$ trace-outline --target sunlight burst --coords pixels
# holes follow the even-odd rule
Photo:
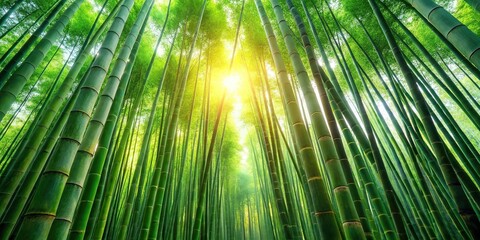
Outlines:
[[[231,74],[224,79],[223,84],[227,91],[230,93],[236,92],[240,86],[240,76],[236,74]]]

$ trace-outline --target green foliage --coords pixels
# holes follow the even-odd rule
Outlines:
[[[129,36],[145,1],[135,1],[123,29],[115,28],[116,33],[108,32],[112,25],[110,20],[77,66],[75,61],[97,17],[90,40],[121,0],[85,0],[67,24],[64,33],[54,39],[25,83],[0,124],[0,239],[7,239],[26,218],[34,228],[37,224],[31,206],[49,205],[68,193],[57,189],[76,189],[78,196],[61,202],[81,206],[64,209],[77,225],[68,232],[70,238],[137,239],[141,236],[162,239],[191,239],[198,228],[203,239],[319,239],[318,226],[325,230],[339,229],[342,238],[355,239],[348,230],[350,225],[361,224],[367,239],[394,239],[398,231],[407,239],[473,239],[479,210],[480,108],[480,72],[464,58],[453,53],[455,48],[465,42],[461,39],[449,39],[453,47],[447,46],[417,14],[409,1],[374,0],[386,22],[382,30],[379,15],[368,1],[345,0],[291,1],[299,15],[292,14],[286,1],[208,0],[198,33],[197,26],[204,0],[172,0],[165,31],[158,50],[154,48],[167,15],[168,0],[154,1],[136,55],[127,61],[134,64],[123,99],[114,108],[106,105],[115,101],[115,77],[101,83],[112,74],[120,79],[124,71],[113,70],[116,63],[122,63],[120,49],[127,43],[131,48],[135,39]],[[0,28],[0,57],[11,48],[11,52],[0,64],[0,70],[12,59],[58,1],[25,0]],[[449,14],[467,26],[473,34],[480,35],[480,14],[463,0],[434,0]],[[18,68],[46,35],[73,1],[69,0],[32,46],[14,65]],[[171,45],[173,49],[155,111],[151,110]],[[58,225],[52,228],[41,219],[44,234],[57,227],[65,214],[49,209],[48,217]],[[70,161],[78,156],[93,162],[72,170]],[[82,150],[71,149],[67,157],[58,144],[84,146]],[[15,1],[0,1],[0,15],[5,14]],[[267,37],[262,21],[270,23],[276,39]],[[63,179],[61,183],[45,183],[49,173]],[[398,22],[404,24],[425,49],[420,48]],[[95,84],[94,88],[79,83],[85,75]],[[220,105],[222,109],[216,136],[213,131]],[[437,157],[440,142],[445,147],[446,158]],[[266,15],[260,17],[255,3],[264,5]],[[213,156],[208,163],[208,150],[214,136]],[[190,60],[189,51],[196,32],[198,37]],[[18,159],[28,156],[29,162],[18,168]],[[152,55],[153,67],[142,89]],[[386,38],[386,29],[393,32],[394,43]],[[431,141],[432,130],[439,131],[438,139]],[[402,65],[399,56],[411,61],[411,65]],[[297,27],[298,18],[304,23],[305,32]],[[82,175],[90,179],[84,183],[74,177]],[[323,72],[319,78],[316,64],[309,65],[311,58]],[[146,132],[153,111],[152,131]],[[8,95],[1,82],[0,95]],[[75,91],[82,91],[81,98],[75,99]],[[239,19],[238,42],[234,45]],[[457,186],[453,196],[448,187]],[[95,131],[83,134],[79,128]],[[21,237],[30,233],[21,228]],[[102,210],[101,201],[110,204]],[[146,157],[143,167],[139,155]],[[312,44],[306,47],[303,36]],[[280,8],[284,18],[279,22]],[[81,197],[85,202],[71,200]],[[225,103],[220,102],[225,91]],[[98,66],[89,66],[94,60]]]
[[[480,12],[476,11],[469,5],[468,5],[466,1],[458,1],[457,4],[455,11],[453,12],[459,21],[466,25],[469,28],[475,33],[480,36],[480,25],[478,24],[478,20],[480,17]]]
[[[68,30],[70,37],[84,37],[89,31],[98,13],[93,11],[94,7],[91,3],[87,1],[83,4],[82,5],[79,10],[75,17],[73,18],[69,24],[69,28]]]

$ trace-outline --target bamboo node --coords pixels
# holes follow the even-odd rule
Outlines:
[[[309,177],[308,182],[316,180],[320,180],[323,179],[319,176],[315,176],[310,178]]]
[[[325,214],[333,214],[335,213],[331,210],[327,210],[329,211],[318,211],[314,213],[316,215],[314,216],[319,216]]]
[[[343,226],[356,226],[354,225],[358,226],[361,226],[361,223],[358,221],[345,221],[344,223],[343,221]]]
[[[350,189],[346,186],[342,185],[343,186],[339,186],[334,189],[334,192],[343,191],[347,191]]]
[[[304,147],[299,150],[300,153],[304,151],[305,150],[313,150],[313,148],[309,146],[305,147]]]

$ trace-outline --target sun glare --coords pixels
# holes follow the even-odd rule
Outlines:
[[[238,89],[240,86],[240,78],[238,75],[234,74],[233,74],[226,77],[223,82],[224,87],[228,90],[227,91],[231,93],[234,92],[238,91]]]

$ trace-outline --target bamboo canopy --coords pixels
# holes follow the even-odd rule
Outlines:
[[[480,24],[480,0],[298,0],[5,0],[0,2],[0,240],[19,239],[353,239],[478,239],[480,235]]]

